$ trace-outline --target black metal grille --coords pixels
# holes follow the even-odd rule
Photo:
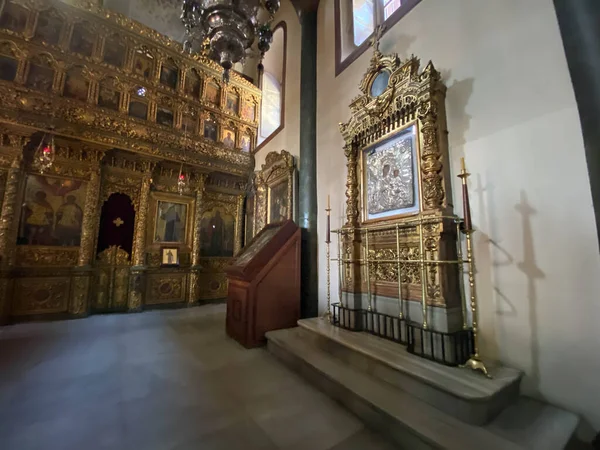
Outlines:
[[[332,324],[343,329],[356,332],[367,332],[376,336],[402,344],[407,346],[408,352],[435,362],[451,366],[457,366],[465,363],[470,357],[474,350],[472,329],[462,330],[452,333],[446,333],[427,329],[423,329],[421,325],[398,317],[363,309],[356,309],[345,307],[338,303],[332,305]]]

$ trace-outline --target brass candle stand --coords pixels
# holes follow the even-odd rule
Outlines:
[[[473,348],[473,353],[469,359],[462,367],[482,372],[487,378],[493,378],[482,361],[479,354],[478,335],[478,309],[475,280],[475,265],[472,241],[472,235],[474,231],[471,219],[467,180],[470,175],[465,168],[464,158],[461,158],[461,172],[458,176],[462,181],[463,204],[464,216],[464,227],[462,231],[466,235],[467,255],[468,271],[470,291],[470,305],[472,316]],[[461,245],[459,238],[459,246]]]
[[[328,196],[327,206],[326,211],[327,216],[326,245],[326,261],[327,259],[326,268],[327,290],[327,307],[325,312],[323,318],[330,322],[332,321],[331,308],[331,294],[330,289],[331,283],[330,253],[331,235],[330,237],[331,232],[330,217],[331,212],[330,201],[330,197]]]

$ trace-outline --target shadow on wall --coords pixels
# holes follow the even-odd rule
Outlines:
[[[400,57],[401,61],[405,61],[409,56],[408,51],[412,44],[412,43],[416,41],[416,37],[401,34],[401,35],[396,36],[392,39],[387,39],[383,38],[381,43],[380,48],[381,53],[385,54],[389,54],[396,53]]]
[[[469,78],[462,80],[454,80],[450,86],[447,81],[450,79],[451,71],[447,71],[442,71],[442,81],[448,86],[447,89],[446,101],[449,132],[448,140],[450,153],[455,157],[454,160],[457,161],[459,157],[464,156],[464,146],[466,143],[466,135],[471,123],[472,116],[467,113],[467,106],[474,90],[474,78]]]
[[[534,243],[534,238],[531,223],[531,219],[537,212],[529,203],[526,192],[521,189],[521,201],[515,205],[515,209],[522,215],[521,221],[523,232],[523,257],[522,261],[517,263],[517,268],[527,277],[527,297],[529,313],[529,325],[531,336],[531,371],[528,373],[523,382],[528,391],[537,395],[539,392],[540,374],[539,369],[539,358],[538,307],[538,296],[536,287],[537,281],[545,278],[545,275],[537,265],[535,258]]]

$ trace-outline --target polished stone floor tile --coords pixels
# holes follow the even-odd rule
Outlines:
[[[356,418],[279,362],[264,349],[247,350],[225,335],[225,305],[210,305],[191,309],[94,316],[84,320],[16,325],[0,329],[0,450],[253,450],[300,449],[319,450],[390,449],[379,437],[367,431]]]

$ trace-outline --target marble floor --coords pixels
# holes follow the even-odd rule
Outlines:
[[[383,450],[392,448],[378,436],[366,430],[360,421],[276,360],[263,349],[247,350],[225,336],[224,328],[225,309],[223,305],[211,305],[197,308],[118,315],[94,316],[83,320],[19,325],[0,328],[0,449],[5,450],[94,450],[98,449],[181,450],[202,449],[237,450],[301,449],[318,450]]]

